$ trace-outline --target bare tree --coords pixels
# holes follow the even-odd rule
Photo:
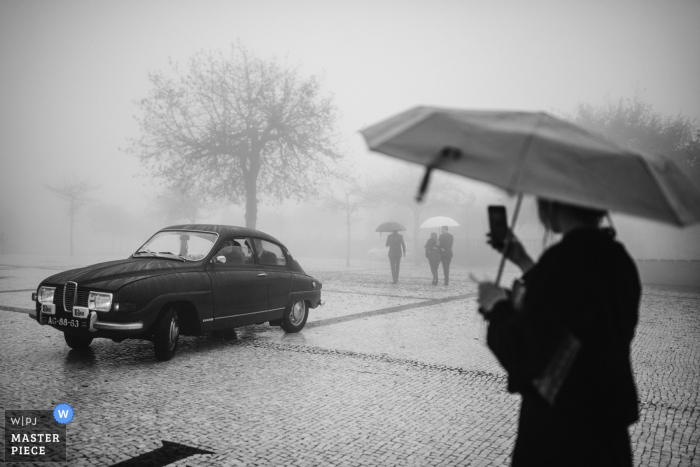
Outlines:
[[[641,93],[638,89],[632,98],[620,99],[616,102],[609,99],[604,105],[597,106],[580,102],[571,115],[565,115],[569,119],[589,129],[600,133],[632,149],[636,149],[669,157],[685,168],[688,174],[696,183],[700,184],[700,126],[694,121],[680,115],[674,117],[664,116],[654,110],[652,105],[643,101],[641,97]]]
[[[76,218],[79,212],[93,200],[88,195],[89,192],[94,190],[99,186],[91,184],[88,180],[81,180],[65,177],[61,185],[56,187],[52,186],[45,187],[58,196],[59,198],[68,202],[68,210],[70,229],[70,255],[73,256],[74,252],[74,226]]]
[[[136,103],[144,115],[140,118],[141,138],[134,140],[127,151],[139,157],[142,163],[150,168],[150,173],[165,180],[170,188],[198,193],[207,198],[245,205],[246,226],[255,228],[260,196],[270,196],[278,200],[294,199],[301,200],[318,193],[318,181],[335,174],[334,162],[342,158],[336,147],[336,109],[331,98],[321,95],[321,81],[315,76],[302,78],[297,68],[276,61],[263,61],[239,43],[232,45],[228,54],[201,51],[192,57],[185,72],[181,72],[176,64],[170,63],[175,78],[166,77],[163,73],[152,73],[149,77],[152,88],[149,96]]]

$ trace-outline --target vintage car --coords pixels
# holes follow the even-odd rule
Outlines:
[[[272,326],[280,326],[288,333],[299,332],[306,324],[309,309],[321,306],[321,282],[306,274],[284,245],[268,234],[248,228],[217,225],[179,225],[165,228],[154,235],[127,259],[107,262],[59,273],[42,281],[32,299],[36,301],[35,313],[29,315],[42,325],[49,325],[62,332],[69,347],[76,349],[87,348],[94,338],[108,338],[118,342],[128,338],[153,340],[156,359],[170,360],[176,351],[179,335],[199,335],[206,332],[220,331],[223,335],[237,327],[268,322]]]

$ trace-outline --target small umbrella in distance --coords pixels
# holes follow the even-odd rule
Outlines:
[[[406,229],[402,224],[392,221],[388,221],[390,222],[385,222],[379,225],[375,231],[376,232],[386,232],[401,231],[405,231]]]
[[[444,226],[452,227],[453,226],[457,226],[461,225],[453,219],[449,217],[443,216],[437,216],[426,219],[420,226],[420,228],[438,228]]]

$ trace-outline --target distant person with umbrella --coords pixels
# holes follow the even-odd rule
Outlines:
[[[442,262],[445,281],[445,285],[448,285],[449,281],[449,267],[452,256],[453,258],[452,248],[454,240],[452,235],[448,233],[448,226],[459,226],[460,224],[450,217],[442,216],[436,216],[425,220],[420,226],[420,228],[440,228],[441,233],[437,243],[440,259],[437,263]],[[438,284],[436,281],[434,285]]]
[[[450,265],[453,255],[452,247],[454,240],[453,236],[447,231],[449,230],[448,226],[443,226],[441,229],[441,234],[438,240],[441,259],[443,267],[444,279],[444,285],[449,285],[449,280]]]
[[[381,224],[377,227],[375,231],[380,233],[385,232],[393,232],[387,237],[386,246],[389,247],[388,255],[392,272],[393,284],[397,283],[398,281],[399,272],[401,257],[406,255],[406,247],[403,238],[404,237],[397,232],[401,231],[405,231],[406,229],[401,223],[393,221],[389,221]]]
[[[389,248],[388,256],[390,262],[393,280],[394,284],[398,283],[400,265],[401,257],[406,255],[406,246],[402,235],[395,229],[387,238],[386,244]]]
[[[438,269],[441,259],[440,250],[438,246],[438,237],[436,233],[432,232],[428,240],[425,245],[426,254],[430,267],[433,278],[432,285],[437,285],[439,280],[438,275]]]

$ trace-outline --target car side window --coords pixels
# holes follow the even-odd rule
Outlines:
[[[286,266],[287,262],[285,255],[280,246],[270,242],[256,239],[256,250],[260,264],[267,265]]]
[[[215,257],[224,256],[226,265],[240,265],[253,264],[255,263],[251,246],[249,240],[245,238],[233,238],[223,242]]]

